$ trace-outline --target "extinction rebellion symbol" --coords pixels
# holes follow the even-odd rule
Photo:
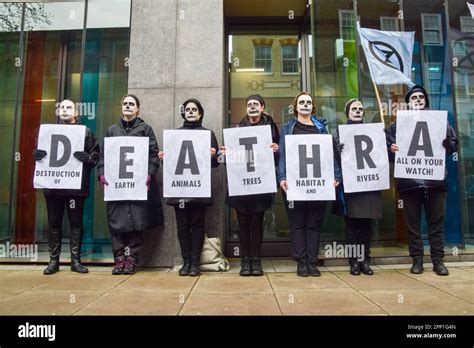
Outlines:
[[[389,67],[399,71],[404,72],[404,68],[403,61],[400,55],[393,46],[387,43],[380,41],[369,41],[369,49],[373,56],[379,61],[383,64]]]

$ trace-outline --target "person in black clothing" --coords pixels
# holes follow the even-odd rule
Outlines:
[[[423,256],[424,252],[421,227],[422,209],[424,207],[427,224],[431,258],[433,265],[433,270],[437,275],[446,276],[450,273],[443,263],[444,253],[444,230],[447,192],[446,169],[445,180],[398,179],[397,189],[403,202],[403,210],[408,231],[409,253],[413,260],[413,264],[409,272],[415,274],[423,274]],[[429,99],[424,87],[416,85],[407,92],[405,100],[410,110],[422,110],[429,109]],[[457,151],[457,138],[454,130],[448,123],[446,137],[442,143],[446,150],[446,156],[450,155]],[[395,152],[399,150],[396,140],[396,124],[392,124],[386,131],[387,145],[389,149],[389,158],[393,163]]]
[[[205,217],[206,207],[212,205],[212,197],[208,198],[166,198],[166,204],[174,206],[177,225],[178,235],[183,261],[183,265],[179,272],[179,276],[198,276],[200,273],[200,256],[202,251],[205,235]],[[183,126],[178,129],[189,130],[208,130],[202,126],[204,111],[202,105],[197,99],[192,98],[185,101],[180,108],[181,115],[184,120]],[[216,168],[220,164],[217,159],[218,142],[214,133],[211,129],[211,146],[210,153],[211,167]],[[164,157],[164,152],[160,151],[159,156],[161,161]]]
[[[261,262],[261,250],[263,239],[263,224],[265,211],[271,208],[273,200],[274,194],[271,193],[267,194],[261,194],[241,196],[226,196],[226,204],[236,210],[239,229],[239,236],[242,258],[240,276],[262,276],[263,272]],[[278,163],[279,137],[279,132],[276,124],[271,116],[264,112],[265,104],[263,97],[257,94],[251,95],[246,99],[247,114],[236,127],[247,127],[265,125],[271,125],[272,143],[269,147],[273,148],[275,165]],[[221,154],[225,156],[226,150],[225,146],[221,146]]]
[[[82,273],[88,273],[88,269],[81,264],[80,255],[83,236],[83,216],[85,199],[89,196],[90,177],[90,173],[93,167],[97,165],[99,157],[99,146],[95,137],[90,129],[86,128],[84,151],[77,151],[73,153],[74,157],[83,163],[83,169],[81,187],[80,189],[45,189],[44,194],[47,206],[49,230],[48,237],[50,260],[48,265],[43,274],[50,275],[59,271],[62,235],[61,229],[65,210],[67,211],[70,227],[71,271]],[[75,125],[79,125],[80,122],[76,104],[73,100],[65,99],[59,104],[59,116],[61,124]],[[33,156],[35,161],[41,161],[47,154],[46,150],[39,149],[35,149]]]
[[[143,231],[151,225],[150,209],[149,205],[152,200],[150,196],[150,187],[155,181],[153,179],[157,172],[159,167],[159,160],[158,156],[159,148],[152,127],[146,123],[139,116],[140,101],[135,95],[126,95],[122,100],[122,111],[123,115],[118,123],[112,125],[107,129],[105,137],[124,136],[140,136],[149,138],[149,148],[148,175],[146,183],[148,190],[148,199],[144,201],[110,201],[106,202],[108,224],[111,235],[112,246],[115,263],[112,274],[116,275],[125,274],[132,274],[136,272],[136,266],[139,260],[139,254],[143,244]],[[98,167],[98,174],[101,185],[108,185],[107,179],[104,175],[104,154],[102,150]]]
[[[374,273],[370,266],[370,249],[372,229],[372,224],[374,219],[382,219],[382,207],[383,205],[381,191],[358,192],[352,193],[344,193],[343,185],[340,185],[337,190],[337,200],[333,206],[333,213],[345,215],[345,221],[346,243],[354,247],[352,250],[358,250],[357,246],[363,246],[364,255],[353,255],[349,258],[350,270],[350,275],[360,275],[361,272],[367,275],[373,275]],[[345,113],[348,119],[346,124],[363,124],[364,110],[363,104],[358,99],[352,99],[345,105]],[[337,131],[333,136],[336,142],[339,156],[338,161],[345,145],[339,141],[339,135]]]
[[[286,154],[285,135],[310,134],[327,134],[327,123],[325,119],[320,118],[315,115],[316,109],[310,94],[306,92],[301,92],[294,99],[292,105],[295,117],[289,119],[283,128],[280,140],[280,156],[277,179],[281,187],[289,220],[291,232],[292,254],[293,259],[297,262],[297,275],[304,277],[310,275],[316,277],[321,275],[317,266],[322,224],[324,217],[327,204],[327,201],[300,201],[288,202],[286,194],[288,187],[288,183],[286,175]],[[336,157],[334,161],[335,179],[333,184],[336,188],[342,180],[342,175]],[[335,143],[333,140],[333,146],[335,150]]]

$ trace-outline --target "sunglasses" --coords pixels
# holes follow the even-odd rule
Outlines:
[[[132,107],[136,105],[134,102],[123,102],[123,106],[127,106],[127,105]]]

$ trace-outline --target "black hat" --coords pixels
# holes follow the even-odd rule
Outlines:
[[[191,99],[188,99],[184,102],[183,103],[180,108],[180,112],[183,119],[185,119],[185,108],[188,103],[192,102],[196,104],[200,114],[201,114],[201,116],[200,120],[202,120],[204,116],[204,110],[199,100],[198,100],[194,98],[189,98]]]
[[[409,104],[411,95],[416,92],[420,92],[424,94],[425,98],[426,106],[425,108],[429,108],[429,99],[428,95],[426,91],[422,86],[418,85],[414,85],[407,93],[405,97],[405,101],[408,105]]]
[[[346,117],[349,117],[349,113],[351,105],[355,102],[359,102],[361,101],[356,98],[352,98],[354,99],[351,99],[346,103],[345,108],[345,113]]]
[[[246,100],[246,104],[251,100],[255,100],[259,101],[261,105],[265,105],[265,102],[262,96],[258,94],[256,94],[248,96]]]

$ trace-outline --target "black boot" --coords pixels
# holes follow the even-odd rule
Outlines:
[[[422,274],[424,270],[423,267],[423,258],[421,257],[413,257],[413,262],[412,266],[410,270],[410,273],[415,274]]]
[[[70,241],[71,261],[71,271],[79,273],[87,273],[89,272],[87,268],[81,264],[80,256],[83,234],[83,228],[71,229]]]
[[[50,261],[47,267],[42,274],[47,275],[51,275],[59,271],[60,261],[59,263],[61,248],[61,240],[62,234],[60,229],[50,229],[48,237],[48,246],[50,257]]]
[[[307,265],[307,269],[310,276],[317,277],[321,276],[321,274],[319,270],[316,265],[316,263],[308,262]]]
[[[297,275],[303,277],[307,277],[309,274],[306,262],[299,260],[297,266]]]
[[[241,265],[240,276],[249,276],[252,274],[251,267],[251,259],[247,256],[242,258]]]
[[[373,275],[374,273],[372,269],[370,267],[369,262],[371,262],[367,259],[365,259],[365,260],[359,263],[360,269],[361,272],[366,275]]]
[[[200,256],[195,256],[197,257],[192,257],[191,261],[191,265],[190,269],[189,276],[194,277],[195,277],[200,275]]]
[[[182,276],[188,276],[190,271],[191,265],[190,259],[188,258],[183,258],[183,265],[179,272],[179,275]]]
[[[258,257],[253,257],[251,265],[251,272],[253,276],[262,276],[264,273],[262,268],[261,259]]]
[[[355,276],[359,276],[361,273],[360,267],[358,262],[355,260],[349,260],[350,268],[350,274]]]
[[[449,275],[449,271],[448,270],[445,266],[442,259],[434,259],[432,260],[433,264],[433,270],[437,275],[442,276],[447,276]]]

